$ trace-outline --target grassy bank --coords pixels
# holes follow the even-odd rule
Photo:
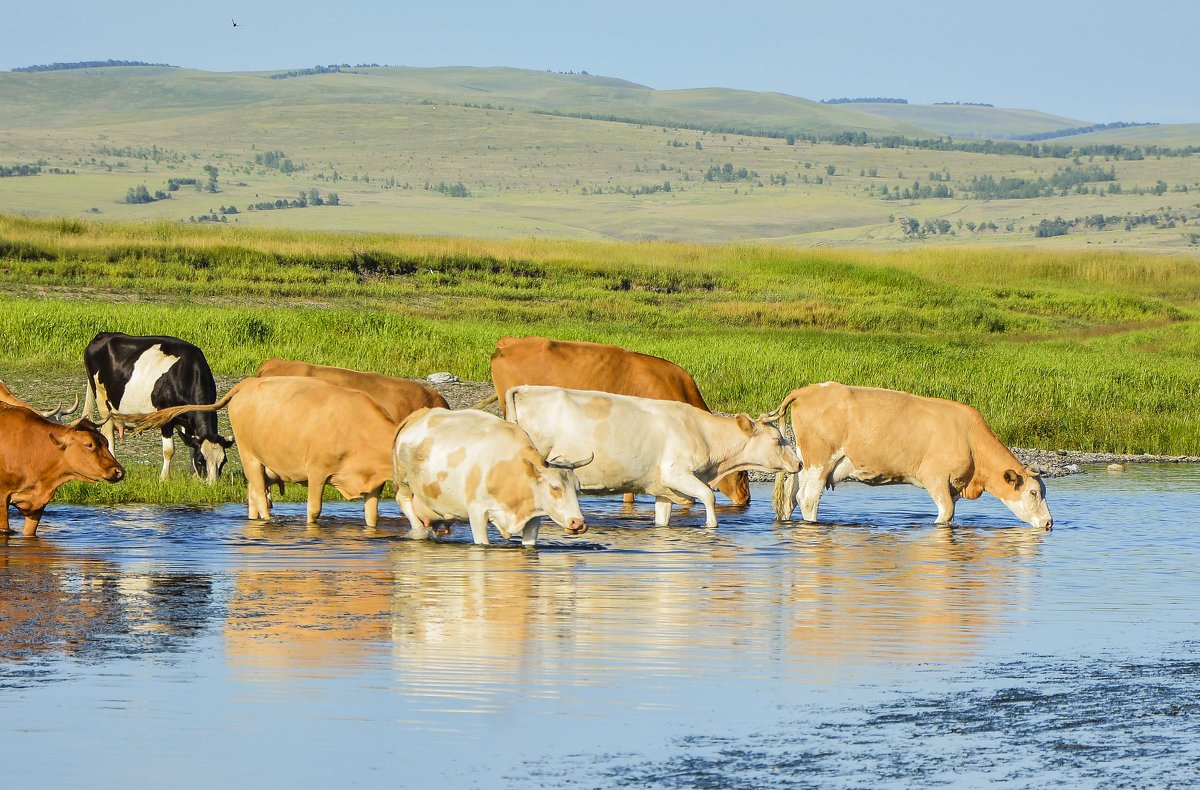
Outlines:
[[[491,348],[502,335],[532,333],[616,343],[672,359],[692,371],[713,408],[757,412],[771,408],[794,386],[824,380],[890,387],[965,401],[977,407],[1010,445],[1102,451],[1192,454],[1200,453],[1200,321],[1200,262],[1162,256],[929,249],[888,254],[791,250],[765,246],[433,239],[183,227],[169,224],[125,225],[0,217],[0,376],[20,393],[47,403],[82,390],[81,350],[98,330],[177,335],[201,345],[219,377],[246,376],[267,356],[282,356],[411,376],[447,369],[466,379],[487,379]]]

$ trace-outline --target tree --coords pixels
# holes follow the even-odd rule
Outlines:
[[[130,204],[139,204],[153,202],[154,198],[150,194],[145,184],[134,187],[130,187],[123,202]]]
[[[215,166],[209,165],[204,165],[203,170],[210,176],[205,188],[208,192],[213,193],[218,192],[218,170]]]

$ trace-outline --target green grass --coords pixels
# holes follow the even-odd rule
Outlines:
[[[200,344],[218,374],[231,380],[251,373],[265,357],[282,356],[416,377],[447,369],[466,379],[487,380],[493,343],[503,335],[538,334],[615,343],[675,360],[693,373],[716,410],[766,412],[793,387],[824,380],[889,387],[961,400],[978,407],[1009,444],[1072,449],[1186,454],[1200,452],[1200,323],[1196,321],[1200,263],[1187,258],[1091,253],[1005,255],[996,250],[921,250],[888,254],[792,250],[766,246],[464,240],[215,229],[0,218],[0,284],[0,376],[26,396],[44,403],[71,398],[81,386],[79,354],[97,330],[176,335]]]

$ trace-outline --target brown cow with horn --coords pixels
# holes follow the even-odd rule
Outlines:
[[[9,505],[15,506],[24,517],[23,535],[35,535],[46,506],[60,486],[71,480],[119,482],[124,476],[124,470],[113,456],[95,424],[84,418],[64,426],[50,421],[30,409],[3,402],[0,409],[0,535],[9,532]]]
[[[62,424],[66,415],[73,413],[78,406],[78,394],[70,409],[63,410],[60,403],[56,408],[44,411],[37,409],[14,394],[10,388],[2,381],[0,381],[0,403],[28,409],[35,412],[49,421]]]

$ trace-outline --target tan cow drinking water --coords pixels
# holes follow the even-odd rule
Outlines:
[[[447,411],[443,408],[417,411],[402,423],[395,442],[394,469],[397,502],[411,523],[413,538],[429,538],[431,521],[469,520],[475,544],[488,544],[487,523],[494,523],[505,539],[518,535],[526,546],[535,545],[542,516],[547,516],[573,534],[587,531],[577,498],[578,481],[573,469],[583,463],[546,463],[519,426],[478,410]]]
[[[791,408],[791,420],[803,469],[799,474],[777,476],[774,504],[777,517],[787,521],[798,504],[805,521],[815,522],[822,491],[848,479],[873,485],[907,483],[927,489],[938,508],[938,524],[951,522],[957,498],[977,499],[985,490],[996,496],[1019,518],[1033,526],[1051,530],[1053,521],[1045,499],[1045,488],[1038,471],[1024,466],[995,435],[978,411],[962,403],[884,389],[846,386],[832,381],[796,389],[766,418],[779,419]]]

